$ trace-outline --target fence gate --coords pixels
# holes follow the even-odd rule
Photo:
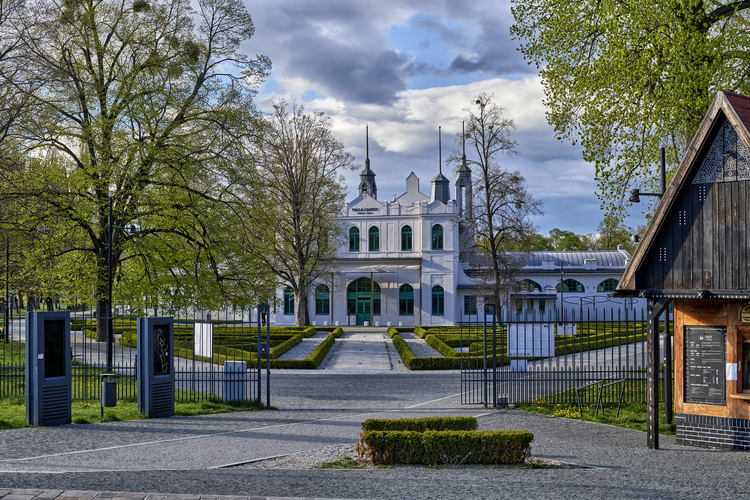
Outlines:
[[[226,382],[230,380],[231,398],[270,404],[270,373],[263,362],[262,368],[258,363],[258,349],[267,345],[269,341],[268,327],[264,325],[258,336],[258,310],[236,309],[230,308],[220,311],[156,308],[152,306],[132,305],[115,307],[113,317],[97,317],[94,311],[83,306],[65,308],[70,312],[70,348],[72,359],[72,400],[99,400],[101,396],[101,374],[113,373],[117,376],[117,400],[136,401],[137,323],[139,317],[168,316],[174,318],[174,346],[175,402],[220,401],[225,398]],[[0,326],[3,330],[0,347],[0,398],[18,397],[21,401],[25,396],[25,337],[26,321],[24,313],[10,310],[6,326],[5,318],[0,319]],[[98,332],[110,328],[113,333],[112,341],[97,340]],[[225,362],[229,362],[230,370],[225,376]]]
[[[460,332],[462,357],[461,374],[461,399],[463,404],[481,404],[494,407],[520,403],[595,405],[600,402],[646,402],[646,345],[647,325],[645,311],[624,311],[617,313],[599,310],[577,311],[562,315],[559,311],[531,314],[504,311],[496,316],[491,308],[485,314],[461,325]]]

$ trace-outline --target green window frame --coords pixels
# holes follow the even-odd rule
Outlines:
[[[320,284],[316,289],[315,306],[315,315],[326,315],[330,314],[330,293],[329,288],[325,285]]]
[[[295,315],[295,300],[294,293],[291,287],[286,287],[284,290],[284,315]]]
[[[432,233],[432,244],[431,248],[434,250],[440,250],[444,249],[444,235],[443,226],[439,224],[435,224],[432,228],[431,235]]]
[[[464,296],[464,315],[478,315],[477,308],[477,296]]]
[[[401,230],[401,251],[411,251],[413,248],[413,233],[412,228],[408,225],[404,225]]]
[[[351,227],[349,233],[349,252],[356,252],[360,250],[360,233],[359,228],[355,227]]]
[[[562,292],[569,293],[580,293],[585,292],[585,288],[582,283],[574,279],[567,279],[562,282],[557,284],[556,289],[558,293]]]
[[[399,289],[399,316],[412,316],[414,313],[414,290],[412,286],[408,284],[402,284]]]
[[[517,283],[515,288],[517,292],[532,292],[537,291],[541,292],[542,289],[540,284],[532,280],[528,279],[524,279]]]
[[[368,236],[368,247],[369,251],[379,251],[379,228],[375,226],[369,227]]]
[[[445,302],[444,295],[444,290],[442,286],[437,285],[432,288],[432,315],[437,316],[444,316],[445,312],[444,307]]]
[[[597,292],[614,292],[619,281],[613,278],[609,278],[600,283],[597,287]]]

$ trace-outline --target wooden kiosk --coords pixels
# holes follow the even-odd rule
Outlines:
[[[750,132],[750,98],[729,92],[719,92],[712,103],[657,209],[616,290],[615,295],[646,297],[649,305],[647,386],[648,403],[647,445],[658,449],[658,373],[660,362],[657,325],[659,316],[673,303],[674,315],[674,407],[678,442],[691,445],[736,449],[750,449]]]

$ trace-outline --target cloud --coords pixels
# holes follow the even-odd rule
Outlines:
[[[510,38],[510,12],[500,14],[486,12],[477,23],[480,29],[479,35],[474,38],[470,51],[458,54],[447,69],[446,74],[464,74],[481,73],[494,76],[502,76],[528,74],[536,72],[526,62],[521,54],[517,49],[518,43]]]

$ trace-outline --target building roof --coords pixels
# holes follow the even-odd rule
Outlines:
[[[670,276],[670,272],[684,269],[673,266],[674,259],[678,254],[673,247],[669,255],[659,245],[663,234],[673,230],[675,213],[688,193],[694,177],[698,174],[702,166],[701,160],[705,155],[724,119],[728,122],[737,136],[738,147],[750,148],[750,98],[730,92],[719,91],[713,100],[693,139],[685,151],[683,158],[654,213],[642,239],[624,273],[616,289],[616,294],[623,296],[640,294],[644,284],[639,282],[639,276],[644,274],[647,267],[661,248],[663,255],[661,259],[669,269],[658,274],[660,280],[664,276]],[[680,280],[679,287],[673,287],[676,291],[697,290],[702,293],[705,289],[711,291],[731,289],[731,287],[716,285],[713,275],[704,273],[700,275],[700,279],[692,280],[685,286],[685,280]],[[717,226],[726,223],[726,219],[719,219],[719,212],[709,217],[710,224]],[[726,266],[725,259],[710,253],[714,250],[710,248],[707,252],[708,260],[715,260]],[[692,262],[685,270],[695,274],[699,274]],[[714,234],[716,229],[712,227],[709,239],[718,237]],[[710,178],[705,181],[713,184],[716,179]],[[701,234],[694,236],[694,239],[703,238]],[[683,240],[672,239],[678,243]]]
[[[585,267],[585,260],[596,260],[597,267],[618,267],[625,268],[630,257],[628,253],[623,250],[621,251],[547,251],[531,252],[529,258],[525,267],[542,267],[545,261],[553,261],[553,267],[560,267],[561,261],[564,267]]]

